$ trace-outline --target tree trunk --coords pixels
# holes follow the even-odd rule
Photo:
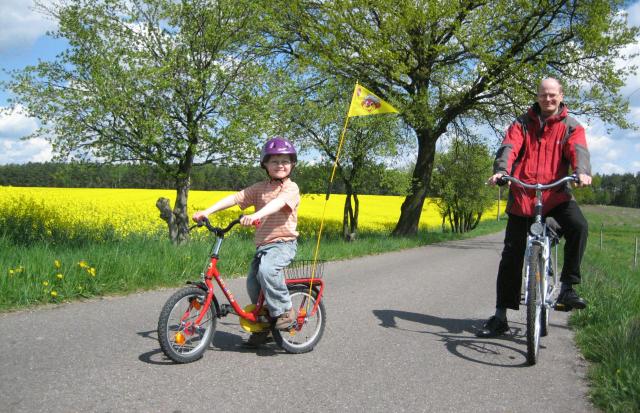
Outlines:
[[[346,195],[343,213],[343,238],[348,241],[354,241],[356,237],[357,232],[359,208],[359,201],[356,194],[354,194],[350,185],[347,185],[347,193]],[[353,203],[351,202],[353,197]]]
[[[353,195],[355,207],[354,205],[354,212],[351,223],[351,231],[354,238],[355,238],[358,229],[359,209],[359,201],[357,193],[354,193]]]
[[[349,216],[352,215],[351,195],[347,192],[343,209],[343,216],[342,229],[343,239],[348,240],[349,232]]]
[[[170,200],[166,198],[159,198],[156,203],[156,207],[160,210],[160,217],[167,223],[171,242],[177,245],[182,244],[188,240],[189,236],[188,230],[189,220],[187,213],[187,204],[189,188],[188,177],[185,183],[177,188],[176,193],[176,200],[173,211],[170,206]]]
[[[427,195],[433,168],[437,138],[433,136],[432,132],[428,130],[420,130],[416,132],[418,136],[418,153],[416,165],[413,172],[410,194],[405,199],[401,207],[401,214],[392,235],[397,236],[411,236],[417,234],[419,222],[424,202]]]
[[[171,242],[177,245],[185,243],[189,238],[189,218],[187,212],[187,205],[190,186],[190,175],[194,157],[194,152],[195,144],[189,146],[183,158],[178,165],[178,169],[174,176],[176,187],[176,200],[172,211],[169,200],[165,198],[161,198],[155,203],[161,214],[161,218],[167,222]]]

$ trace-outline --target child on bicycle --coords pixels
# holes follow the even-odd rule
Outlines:
[[[217,202],[205,210],[194,213],[192,218],[196,222],[211,214],[237,205],[243,210],[251,206],[255,207],[255,213],[242,216],[240,223],[247,226],[260,222],[255,232],[255,243],[257,248],[250,266],[247,281],[247,289],[252,303],[257,303],[260,290],[264,292],[266,309],[275,321],[275,327],[281,330],[287,330],[296,319],[282,269],[289,265],[295,256],[297,248],[297,212],[300,200],[299,188],[289,177],[297,162],[297,153],[292,143],[281,137],[277,136],[267,141],[261,150],[260,165],[267,172],[269,179],[252,185]],[[266,342],[269,332],[260,332],[251,334],[247,343],[254,346]]]

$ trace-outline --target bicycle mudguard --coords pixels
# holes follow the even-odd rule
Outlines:
[[[208,292],[208,288],[206,284],[202,281],[195,282],[193,281],[186,281],[186,284],[195,286],[201,289],[206,292]]]
[[[201,281],[195,282],[191,281],[187,281],[186,284],[195,286],[203,290],[203,292],[208,293],[208,289],[207,285],[203,282]],[[215,295],[213,295],[212,298],[212,303],[215,309],[216,313],[215,313],[217,318],[221,318],[221,311],[220,306],[217,299]]]
[[[302,279],[298,278],[296,279],[287,279],[286,282],[287,287],[300,286],[304,287],[308,289],[310,285],[312,285],[312,289],[316,294],[316,299],[318,303],[322,300],[323,295],[324,291],[324,283],[322,279],[313,279],[313,283],[310,278],[308,279]]]

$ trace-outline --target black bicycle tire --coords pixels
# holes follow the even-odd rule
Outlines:
[[[537,288],[538,286],[537,279],[540,275],[540,270],[539,265],[542,253],[540,246],[536,245],[532,245],[529,257],[528,268],[527,300],[526,305],[526,317],[527,321],[526,326],[527,360],[530,366],[537,363],[539,348],[539,336],[540,328],[536,329],[536,325],[540,320],[536,315]]]
[[[549,320],[550,316],[551,308],[546,306],[546,303],[543,303],[541,310],[541,323],[540,336],[543,337],[547,336],[549,331]],[[551,278],[547,272],[547,268],[544,267],[544,259],[541,263],[541,268],[544,268],[545,274],[547,278],[546,289],[549,294]],[[549,262],[548,264],[553,270],[554,266],[554,259],[551,253],[552,251],[550,250]],[[547,295],[547,301],[549,298]]]
[[[313,350],[322,337],[326,323],[326,311],[323,303],[321,300],[318,304],[317,312],[320,318],[320,324],[317,331],[312,340],[301,345],[293,345],[282,336],[285,334],[289,334],[285,331],[281,331],[274,328],[272,330],[273,337],[277,345],[289,353],[298,354],[309,352]],[[308,297],[309,293],[309,287],[305,285],[294,285],[289,287],[290,294],[302,293]],[[311,306],[316,302],[318,293],[314,288],[311,293],[313,300]]]
[[[217,322],[216,311],[212,304],[208,310],[209,314],[208,316],[211,321],[211,326],[207,332],[209,336],[207,340],[195,351],[187,355],[180,354],[174,350],[168,334],[168,328],[169,318],[173,309],[178,302],[184,298],[190,296],[202,296],[207,294],[201,288],[193,287],[186,287],[175,292],[165,303],[161,311],[158,322],[157,334],[161,349],[166,356],[175,362],[183,364],[192,362],[201,358],[211,342],[215,333]]]

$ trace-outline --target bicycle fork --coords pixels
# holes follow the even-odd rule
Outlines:
[[[528,237],[524,260],[525,266],[524,277],[524,286],[529,285],[529,277],[531,272],[529,267],[531,264],[532,245],[537,245],[541,247],[542,251],[542,263],[537,262],[534,264],[539,267],[541,263],[543,268],[540,268],[535,272],[537,278],[536,283],[539,287],[539,293],[537,298],[547,309],[554,306],[553,298],[557,285],[557,273],[551,266],[550,253],[551,255],[549,238],[529,235]],[[528,305],[529,299],[529,295],[528,288],[524,288],[524,303]],[[550,277],[554,277],[554,283],[551,291],[549,291]],[[555,252],[557,256],[557,248]]]

